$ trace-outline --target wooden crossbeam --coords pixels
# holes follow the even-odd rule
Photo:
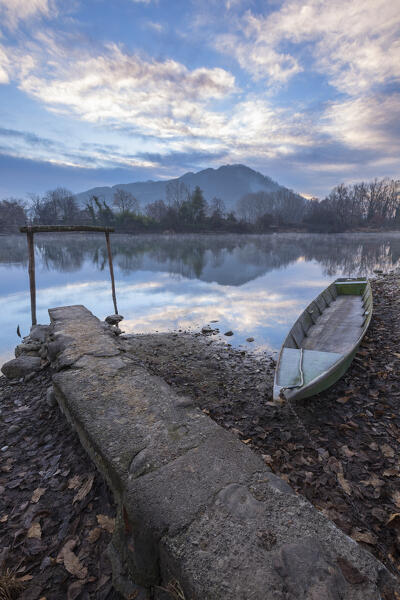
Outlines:
[[[36,313],[36,294],[35,271],[34,238],[34,233],[41,233],[62,232],[66,233],[73,232],[90,232],[105,233],[106,242],[110,274],[112,292],[112,296],[115,314],[118,314],[115,288],[115,284],[110,241],[109,234],[114,232],[114,228],[109,227],[87,226],[81,226],[39,225],[20,227],[20,233],[26,233],[27,236],[29,263],[28,271],[29,275],[31,306],[31,316],[32,326],[37,324]]]

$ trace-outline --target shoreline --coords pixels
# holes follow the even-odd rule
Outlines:
[[[370,328],[349,371],[333,388],[311,399],[280,407],[272,403],[269,393],[273,375],[273,359],[268,355],[257,356],[213,341],[212,336],[192,333],[149,334],[122,336],[121,342],[149,371],[162,377],[178,392],[191,397],[203,411],[261,455],[268,466],[343,530],[375,555],[394,573],[400,574],[400,519],[394,515],[399,512],[398,480],[400,476],[399,356],[396,351],[400,332],[399,303],[400,275],[392,272],[373,279],[374,315]],[[65,598],[67,593],[76,598],[84,597],[114,600],[119,597],[111,586],[107,560],[104,551],[109,539],[114,510],[107,488],[82,448],[79,441],[47,393],[51,381],[49,367],[27,382],[10,382],[0,377],[1,458],[0,485],[6,508],[0,515],[3,546],[11,548],[6,559],[8,567],[19,564],[19,577],[25,577],[26,593],[19,598]],[[74,553],[87,572],[84,578],[68,572],[59,553],[71,539]],[[93,476],[92,486],[82,500],[72,502],[78,492]],[[41,537],[27,535],[40,513]],[[99,526],[98,514],[111,520],[100,519],[109,529]],[[46,489],[35,503],[34,493]]]

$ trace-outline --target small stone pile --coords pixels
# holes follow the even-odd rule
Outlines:
[[[15,348],[15,354],[16,358],[4,363],[0,370],[7,378],[16,382],[26,382],[34,378],[36,374],[46,368],[50,363],[48,357],[48,339],[50,326],[45,325],[36,325],[32,327],[29,335],[23,338],[23,342]]]

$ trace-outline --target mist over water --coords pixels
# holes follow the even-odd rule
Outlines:
[[[400,264],[400,233],[320,235],[316,234],[228,235],[141,236],[111,235],[119,312],[125,316],[121,329],[127,332],[167,331],[174,329],[198,329],[214,320],[221,333],[231,330],[235,333],[229,338],[222,336],[223,341],[258,352],[278,350],[290,326],[307,303],[331,281],[340,276],[371,275],[375,269],[387,270]],[[38,323],[48,323],[47,308],[71,304],[83,304],[101,319],[113,312],[108,264],[104,236],[97,234],[35,235],[37,303]],[[15,333],[18,323],[24,336],[30,331],[30,307],[27,244],[24,235],[6,235],[0,237],[0,363],[12,357],[13,350],[19,339]],[[246,342],[247,337],[255,337],[255,343]]]

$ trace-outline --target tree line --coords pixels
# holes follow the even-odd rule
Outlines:
[[[116,231],[129,233],[152,232],[203,232],[207,231],[249,233],[259,233],[268,232],[280,227],[303,229],[322,232],[337,232],[357,228],[400,228],[400,192],[399,183],[388,179],[376,180],[352,185],[339,184],[323,201],[313,198],[309,200],[284,188],[271,192],[260,191],[243,196],[237,203],[235,211],[228,211],[223,200],[215,196],[209,203],[205,198],[202,190],[197,186],[192,192],[182,181],[176,180],[167,184],[165,198],[148,204],[142,209],[138,200],[124,188],[117,188],[110,203],[93,195],[82,208],[71,191],[60,187],[49,191],[42,196],[32,195],[29,203],[13,198],[0,201],[0,233],[15,231],[26,223],[46,225],[63,224],[113,226]]]

